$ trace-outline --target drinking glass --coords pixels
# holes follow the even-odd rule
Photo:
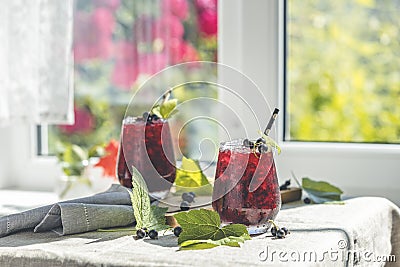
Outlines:
[[[176,172],[175,161],[173,146],[168,120],[160,119],[148,121],[140,117],[126,117],[122,122],[121,140],[119,148],[117,164],[117,175],[120,183],[128,188],[132,187],[131,178],[132,165],[141,173],[147,185],[151,197],[157,199],[162,199],[166,197],[175,179]]]
[[[253,148],[243,145],[243,140],[238,139],[220,144],[213,194],[212,206],[219,214],[223,224],[238,223],[243,224],[247,226],[250,234],[259,234],[267,231],[270,225],[269,220],[273,220],[279,212],[281,205],[281,199],[275,164],[271,148],[261,150],[256,146]]]

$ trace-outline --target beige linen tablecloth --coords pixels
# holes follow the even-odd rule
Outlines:
[[[288,227],[292,233],[285,239],[274,239],[267,233],[244,243],[241,248],[221,247],[198,251],[178,251],[177,240],[172,234],[162,236],[157,240],[135,240],[126,232],[95,232],[61,237],[53,233],[38,233],[24,232],[0,238],[0,266],[142,266],[275,266],[279,265],[312,266],[384,266],[386,261],[393,261],[395,255],[397,262],[385,264],[389,266],[400,266],[400,217],[399,208],[384,198],[365,197],[347,200],[345,205],[332,205],[284,206],[276,220],[279,225]]]

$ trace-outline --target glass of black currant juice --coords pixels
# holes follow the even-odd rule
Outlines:
[[[281,206],[281,199],[275,164],[273,154],[273,150],[264,143],[250,142],[255,145],[249,146],[249,140],[236,139],[231,141],[221,143],[219,150],[215,179],[212,205],[215,211],[219,213],[223,224],[238,223],[246,225],[250,234],[258,234],[266,232],[270,226],[269,220],[274,220],[279,211]]]
[[[118,155],[117,166],[117,175],[120,183],[128,188],[132,188],[132,165],[142,174],[149,191],[149,195],[154,199],[162,199],[166,197],[175,179],[176,172],[174,150],[168,121],[154,116],[144,117],[126,117],[123,121],[122,125],[121,138]]]

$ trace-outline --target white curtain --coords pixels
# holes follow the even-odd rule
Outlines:
[[[0,126],[9,125],[19,121],[23,121],[31,123],[73,123],[73,87],[72,78],[73,71],[72,40],[73,6],[72,0],[0,0]]]

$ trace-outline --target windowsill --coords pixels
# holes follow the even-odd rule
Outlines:
[[[341,155],[350,154],[354,155],[356,154],[364,156],[369,155],[379,154],[379,156],[385,155],[390,156],[398,156],[400,151],[400,145],[394,144],[378,144],[356,143],[347,143],[325,142],[312,142],[290,141],[283,141],[281,144],[282,151],[299,152],[303,152],[305,151],[318,153],[322,151],[328,151],[333,154],[343,154]]]
[[[52,204],[58,201],[58,198],[56,194],[52,192],[28,191],[15,188],[11,188],[7,189],[0,189],[0,216],[20,212],[29,209],[41,206]]]

